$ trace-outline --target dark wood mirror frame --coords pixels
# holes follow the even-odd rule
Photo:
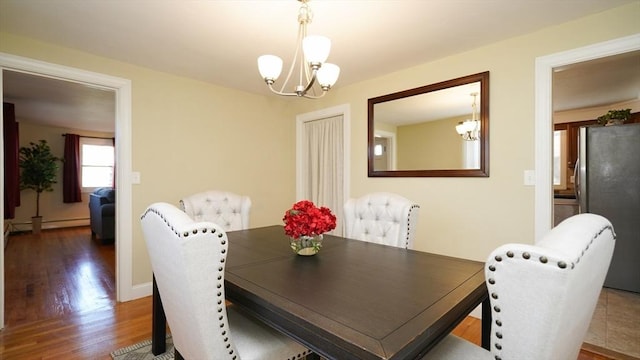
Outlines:
[[[489,71],[481,73],[475,74],[437,83],[368,99],[368,177],[489,177]],[[374,170],[374,134],[375,130],[374,121],[375,117],[374,110],[374,105],[381,103],[405,98],[467,84],[475,82],[480,82],[480,102],[479,106],[480,118],[480,164],[479,168],[471,169],[442,169],[420,170]]]

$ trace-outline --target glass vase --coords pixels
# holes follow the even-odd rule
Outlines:
[[[290,244],[291,248],[296,254],[304,256],[310,256],[314,255],[318,253],[322,245],[323,236],[321,233],[320,235],[310,236],[302,236],[298,238],[290,238]]]

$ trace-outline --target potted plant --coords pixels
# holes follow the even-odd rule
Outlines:
[[[40,213],[40,196],[43,191],[53,191],[52,185],[56,183],[56,179],[58,168],[58,161],[64,160],[54,156],[46,140],[41,140],[37,143],[30,142],[29,147],[21,147],[19,150],[19,165],[21,169],[20,180],[20,190],[31,189],[36,192],[36,214],[32,218],[32,232],[36,234],[40,233],[42,220]]]
[[[618,125],[623,123],[629,119],[631,115],[631,109],[620,109],[618,110],[610,110],[605,114],[597,118],[598,124],[603,125]]]

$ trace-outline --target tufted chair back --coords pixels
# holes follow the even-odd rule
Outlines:
[[[196,222],[180,209],[168,203],[155,203],[146,209],[141,218],[142,227],[154,274],[176,350],[186,359],[230,360],[235,359],[299,359],[309,352],[305,348],[255,320],[245,316],[226,305],[224,282],[225,268],[228,246],[227,234],[220,226],[210,222]]]
[[[251,201],[249,197],[235,194],[230,192],[218,191],[207,191],[191,195],[180,200],[180,208],[196,221],[209,221],[218,224],[226,231],[240,230],[249,228],[249,218],[251,205]]]
[[[584,213],[570,217],[553,229],[537,245],[509,244],[501,246],[492,252],[485,265],[485,274],[492,310],[491,353],[456,337],[450,335],[423,359],[482,359],[523,360],[576,360],[589,327],[612,257],[615,240],[614,230],[610,222],[602,216]]]
[[[365,195],[357,199],[349,199],[344,206],[345,237],[398,247],[413,248],[419,209],[419,205],[413,203],[409,200],[396,194],[383,192],[378,192]]]

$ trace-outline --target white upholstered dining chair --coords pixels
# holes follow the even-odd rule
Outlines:
[[[172,336],[177,359],[221,360],[225,359],[260,360],[277,359],[284,360],[303,359],[310,351],[256,319],[243,315],[232,305],[227,305],[225,299],[224,278],[228,244],[226,232],[219,226],[211,222],[196,222],[178,208],[168,203],[156,203],[147,208],[141,218],[142,227],[156,281]]]
[[[577,358],[596,306],[612,256],[615,240],[614,230],[610,222],[602,216],[584,213],[570,217],[554,228],[537,245],[509,244],[501,246],[491,253],[485,265],[485,275],[490,296],[492,320],[490,352],[453,335],[449,335],[422,359],[474,360],[478,359],[505,360],[573,360]]]
[[[368,194],[356,199],[349,199],[344,206],[344,216],[345,236],[349,238],[399,247],[413,248],[419,209],[418,205],[399,195],[385,192],[377,192]]]
[[[226,231],[240,230],[249,228],[249,224],[251,201],[249,197],[225,191],[209,190],[188,196],[180,200],[180,206],[183,211],[196,221],[209,221],[219,225]]]

